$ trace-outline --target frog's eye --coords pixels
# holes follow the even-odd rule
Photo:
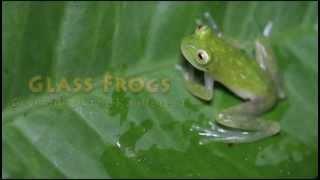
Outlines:
[[[198,61],[200,64],[207,64],[209,62],[210,58],[208,54],[205,50],[200,49],[200,50],[197,51]]]
[[[200,24],[200,25],[197,26],[197,30],[201,30],[204,26]]]

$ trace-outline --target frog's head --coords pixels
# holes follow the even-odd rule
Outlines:
[[[181,50],[183,55],[187,61],[199,70],[203,71],[207,71],[208,64],[212,61],[213,57],[210,50],[209,49],[208,39],[210,39],[213,34],[211,30],[208,26],[198,26],[195,31],[195,33],[190,36],[186,37],[182,40],[181,46]]]

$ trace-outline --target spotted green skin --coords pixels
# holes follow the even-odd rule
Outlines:
[[[236,129],[245,130],[247,133],[228,133],[215,135],[214,138],[224,142],[231,142],[235,143],[250,142],[265,138],[277,134],[280,130],[280,126],[278,122],[266,121],[260,118],[261,115],[271,109],[276,103],[279,98],[277,83],[277,76],[274,72],[274,65],[272,57],[262,43],[267,40],[262,38],[255,41],[264,47],[257,49],[257,57],[265,57],[261,59],[269,64],[269,71],[262,67],[260,62],[250,56],[242,50],[236,47],[223,38],[218,36],[209,27],[205,26],[198,29],[192,34],[183,38],[181,45],[181,51],[187,61],[195,68],[208,74],[214,81],[217,81],[241,98],[248,101],[238,105],[227,109],[219,113],[216,118],[218,124]],[[193,94],[205,100],[211,100],[211,93],[203,87],[188,80],[187,83],[188,90]],[[208,62],[203,63],[199,56],[199,50],[206,52],[208,56]],[[212,134],[216,133],[212,129]]]
[[[226,42],[222,38],[218,38],[215,34],[208,29],[208,31],[201,34],[195,33],[191,35],[184,38],[181,47],[182,51],[186,58],[189,62],[200,70],[205,71],[209,74],[213,76],[214,80],[218,81],[235,93],[237,94],[238,91],[243,91],[250,94],[252,96],[275,96],[276,94],[273,84],[269,76],[261,69],[256,61],[248,56],[248,55],[239,49],[234,47]],[[196,49],[202,49],[207,51],[210,57],[210,62],[207,64],[202,66],[196,63],[195,58],[197,58]]]

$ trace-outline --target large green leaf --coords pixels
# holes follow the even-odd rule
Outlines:
[[[317,2],[226,2],[202,3],[162,2],[33,2],[4,2],[3,42],[4,48],[4,97],[2,115],[3,172],[5,177],[35,178],[46,177],[90,178],[109,177],[289,177],[311,177],[317,175],[316,80],[318,74],[317,63],[317,41],[318,35],[316,14]],[[195,22],[206,10],[211,13],[226,36],[247,44],[261,34],[261,28],[271,19],[274,23],[271,39],[273,48],[283,74],[288,98],[277,105],[266,117],[280,121],[282,128],[281,134],[258,142],[231,146],[221,143],[199,144],[199,135],[189,130],[193,124],[206,123],[213,120],[213,114],[228,106],[239,103],[238,99],[224,89],[217,88],[213,103],[204,103],[187,93],[183,84],[181,75],[174,67],[181,59],[179,45],[182,37],[192,32],[195,26]],[[91,92],[70,93],[66,92],[49,93],[45,91],[38,93],[31,92],[28,83],[31,78],[39,75],[44,78],[49,76],[51,82],[59,83],[62,78],[93,78],[94,88]],[[99,82],[107,71],[115,78],[141,78],[145,81],[167,79],[171,82],[168,92],[130,91],[117,91],[116,85],[105,92]]]

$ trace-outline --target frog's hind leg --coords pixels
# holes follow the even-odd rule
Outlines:
[[[262,69],[271,77],[277,90],[278,98],[282,99],[286,96],[285,94],[283,82],[282,77],[280,73],[276,62],[274,57],[274,53],[273,52],[268,38],[270,35],[272,27],[272,22],[269,22],[265,27],[263,33],[264,37],[256,39],[255,46],[256,59],[261,68]]]
[[[270,97],[266,98],[258,97],[243,103],[239,105],[234,106],[227,109],[218,114],[215,122],[210,122],[210,127],[197,126],[199,125],[193,125],[192,130],[197,132],[201,137],[200,142],[203,143],[214,141],[228,143],[244,143],[256,141],[276,134],[280,131],[280,126],[278,122],[272,121],[267,121],[258,116],[267,111],[272,107],[275,102],[276,97]]]
[[[219,113],[216,119],[219,124],[232,128],[253,131],[266,131],[270,131],[271,134],[275,131],[278,131],[278,125],[271,121],[266,121],[259,117],[263,113],[268,111],[275,103],[275,97],[270,96],[268,97],[257,97],[253,99],[243,103],[229,108]]]

